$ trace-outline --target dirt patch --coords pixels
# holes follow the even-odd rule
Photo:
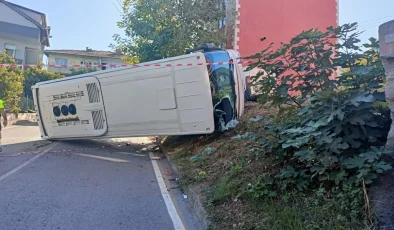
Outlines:
[[[390,172],[384,175],[380,176],[379,181],[370,189],[371,199],[375,212],[378,217],[379,221],[378,229],[385,230],[394,229],[394,192],[393,194],[394,186],[394,172],[392,169]]]

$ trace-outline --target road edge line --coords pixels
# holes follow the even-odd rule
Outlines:
[[[1,176],[0,177],[0,183],[7,178],[13,174],[17,172],[21,169],[28,165],[43,155],[48,152],[59,143],[57,142],[54,143],[50,145],[50,146],[40,153],[22,164],[13,169],[6,173]]]
[[[172,200],[170,195],[167,189],[161,173],[157,162],[156,160],[152,160],[153,155],[150,151],[149,155],[151,159],[151,161],[155,174],[158,184],[168,212],[173,223],[175,230],[185,230],[185,227]]]
[[[188,196],[188,200],[194,213],[202,226],[202,229],[205,230],[209,229],[210,223],[207,212],[204,207],[203,203],[197,192],[192,186],[186,185],[182,185],[183,192]],[[183,180],[181,176],[180,171],[173,161],[172,157],[171,157],[169,152],[163,147],[162,146],[162,150],[164,154],[170,165],[170,167],[174,174],[181,180]]]

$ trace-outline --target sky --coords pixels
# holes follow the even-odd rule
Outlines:
[[[365,42],[371,37],[378,38],[378,27],[383,23],[394,19],[394,0],[339,0],[339,22],[341,25],[345,23],[358,22],[359,24],[359,30],[364,32],[360,37],[361,41]]]
[[[97,50],[110,50],[109,45],[114,42],[112,36],[117,33],[123,35],[123,31],[118,28],[116,24],[121,18],[120,7],[121,0],[69,0],[65,1],[43,0],[8,0],[11,2],[45,13],[47,16],[48,23],[51,27],[51,34],[52,36],[50,49],[79,49],[83,50],[87,47]],[[365,43],[370,36],[378,38],[378,26],[387,21],[394,19],[394,0],[339,0],[339,23],[359,22],[359,29],[365,31],[360,38]],[[325,0],[315,0],[318,1],[327,1]]]
[[[108,47],[113,41],[112,35],[117,34],[124,34],[117,26],[117,22],[121,20],[120,5],[121,0],[69,0],[65,1],[43,0],[8,0],[8,1],[46,14],[48,24],[51,28],[51,36],[49,49],[69,49],[84,50],[88,47],[94,50],[112,50]]]

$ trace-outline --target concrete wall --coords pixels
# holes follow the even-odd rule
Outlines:
[[[10,125],[14,124],[18,121],[27,120],[25,121],[30,121],[32,122],[37,121],[37,117],[36,113],[7,113],[7,117],[8,125]],[[4,120],[2,116],[1,118],[1,125]]]
[[[65,75],[69,74],[72,72],[68,69],[70,68],[56,67],[52,67],[48,66],[47,69],[47,71],[55,73],[59,73]]]
[[[49,54],[48,57],[48,64],[56,64],[56,59],[58,58],[63,59],[67,59],[68,61],[68,65],[78,65],[82,63],[80,62],[91,62],[92,64],[95,63],[100,63],[100,59],[97,57],[88,57],[71,55],[63,54]],[[68,68],[56,67],[48,67],[48,71],[53,72],[64,74],[68,74],[71,73]]]
[[[95,63],[99,63],[100,61],[101,60],[97,57],[80,56],[63,54],[52,54],[52,53],[46,56],[48,56],[48,63],[51,64],[56,64],[56,58],[67,59],[68,61],[68,65],[82,64],[81,63],[82,61]]]
[[[380,53],[386,71],[387,83],[385,94],[386,94],[386,99],[389,105],[391,112],[391,117],[394,121],[394,20],[384,24],[379,27],[379,33]],[[394,147],[394,122],[392,122],[390,131],[388,135],[387,146]]]
[[[373,210],[379,220],[379,229],[394,229],[394,196],[392,191],[394,186],[393,177],[394,179],[394,171],[391,170],[387,173],[379,176],[378,181],[369,189],[370,199],[372,203]],[[380,53],[385,69],[387,82],[386,84],[385,95],[391,111],[391,118],[394,119],[394,20],[383,24],[379,28],[379,33]],[[394,147],[394,122],[392,122],[390,130],[388,134],[386,146],[389,148]],[[393,161],[388,157],[384,159],[393,164]]]
[[[28,20],[21,15],[16,12],[4,4],[0,2],[0,21],[16,24],[29,27],[36,28],[37,26],[33,23]]]
[[[121,59],[109,58],[103,58],[87,56],[80,56],[64,54],[48,54],[48,64],[56,64],[56,58],[67,59],[68,61],[68,65],[78,65],[82,63],[80,62],[90,62],[93,64],[103,64],[101,63],[110,64],[115,64],[119,65],[124,63]],[[64,74],[68,74],[71,73],[68,68],[56,67],[48,67],[48,71],[53,72]]]
[[[0,35],[0,52],[3,52],[4,48],[6,43],[9,44],[15,45],[16,47],[15,59],[22,59],[24,64],[25,57],[25,52],[26,48],[35,49],[40,51],[39,53],[38,60],[41,61],[42,61],[43,57],[43,52],[41,44],[38,43],[38,42],[35,44],[28,42],[18,41],[14,39],[10,39]]]
[[[25,63],[26,48],[33,49],[38,51],[38,55],[37,59],[39,63],[43,58],[43,49],[40,43],[39,38],[39,31],[36,38],[29,37],[25,37],[21,35],[17,34],[11,34],[7,33],[0,33],[0,52],[3,51],[6,43],[11,44],[16,46],[15,58],[22,60],[22,64],[26,64]],[[38,30],[37,26],[4,4],[0,2],[0,21],[8,23],[7,25],[13,25],[20,30],[25,30],[23,28],[30,29],[28,28],[33,28]],[[35,64],[34,62],[29,64]]]
[[[101,62],[103,63],[112,64],[121,65],[119,64],[124,64],[124,63],[121,59],[111,58],[101,58]]]

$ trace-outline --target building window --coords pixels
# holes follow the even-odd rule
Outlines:
[[[14,58],[15,57],[16,47],[16,46],[12,44],[8,44],[6,42],[4,47],[7,54],[9,56]]]
[[[88,61],[81,61],[80,64],[84,66],[85,65],[92,65],[92,62]]]
[[[31,65],[37,65],[39,60],[39,54],[40,54],[39,50],[35,49],[31,49],[27,48],[25,50],[25,63]]]
[[[57,65],[68,65],[68,59],[55,58],[56,64]]]

